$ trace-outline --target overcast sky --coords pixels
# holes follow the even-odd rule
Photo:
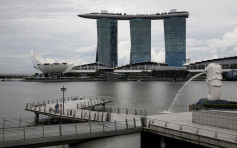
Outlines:
[[[171,9],[176,9],[179,11],[189,11],[189,17],[186,22],[187,26],[187,58],[191,58],[191,61],[195,61],[221,57],[237,56],[237,0],[179,0],[120,0],[0,0],[0,73],[34,73],[38,71],[33,68],[30,57],[30,49],[46,58],[52,58],[58,61],[74,62],[76,65],[95,62],[96,47],[97,39],[96,20],[91,19],[80,18],[76,16],[81,13],[99,12],[102,10],[108,10],[109,12],[135,14],[140,13],[144,14],[168,12]],[[130,46],[130,36],[129,21],[118,21],[118,66],[129,63]],[[152,20],[152,61],[159,62],[165,62],[163,20]]]

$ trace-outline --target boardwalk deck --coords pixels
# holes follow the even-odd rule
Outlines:
[[[63,109],[58,109],[57,111],[54,107],[56,101],[53,101],[53,103],[46,102],[30,103],[26,104],[26,108],[25,109],[26,111],[30,111],[35,113],[59,118],[59,117],[78,120],[83,121],[111,121],[118,120],[116,121],[122,120],[123,122],[125,118],[128,119],[134,119],[132,118],[140,119],[141,116],[145,116],[147,112],[143,109],[135,109],[132,111],[126,108],[124,108],[124,112],[122,114],[122,110],[121,108],[117,108],[105,107],[105,104],[110,102],[110,100],[106,99],[85,99],[75,98],[73,99],[68,101],[64,103],[65,108],[64,111],[64,115],[63,113]],[[95,108],[98,106],[103,106],[99,109]],[[62,104],[62,101],[58,103]]]
[[[2,129],[0,133],[0,137],[2,140],[0,143],[0,147],[34,147],[45,146],[65,144],[75,143],[80,141],[111,136],[113,136],[125,134],[129,134],[139,132],[142,130],[141,126],[140,121],[136,121],[136,123],[132,122],[127,122],[94,122],[82,123],[66,124],[50,125],[31,127],[12,128],[8,129]]]

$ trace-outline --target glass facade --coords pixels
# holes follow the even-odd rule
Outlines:
[[[131,44],[130,63],[130,64],[144,62],[150,62],[151,60],[151,20],[149,19],[133,19],[131,20],[130,21],[130,28]]]
[[[164,26],[165,44],[165,50],[166,54],[165,61],[169,66],[175,66],[182,67],[183,63],[187,62],[186,61],[186,18],[184,17],[171,17],[173,18],[168,18],[164,19]]]
[[[97,62],[111,66],[109,67],[117,66],[118,59],[117,56],[117,21],[116,19],[100,18],[101,19],[97,19],[97,36],[98,40],[97,43],[96,62]]]

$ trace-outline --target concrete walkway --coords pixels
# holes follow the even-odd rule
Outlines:
[[[218,146],[225,147],[230,147],[237,148],[237,132],[236,130],[232,130],[221,128],[210,126],[192,123],[192,112],[186,112],[182,113],[175,113],[156,115],[148,116],[147,119],[148,124],[148,128],[146,128],[148,131],[153,132],[151,131],[162,133],[167,136],[170,136],[178,138],[185,138],[190,140],[194,142],[203,143],[201,142],[205,143],[204,146],[214,147]],[[182,136],[183,137],[179,137],[178,135]],[[198,139],[193,139],[193,138],[197,138]]]

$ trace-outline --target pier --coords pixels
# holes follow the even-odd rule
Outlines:
[[[20,118],[16,121],[15,126],[10,126],[9,120],[4,118],[2,127],[0,130],[0,147],[30,147],[49,146],[65,144],[74,144],[95,139],[135,133],[141,133],[141,148],[151,145],[159,147],[177,147],[185,145],[191,147],[211,147],[215,148],[220,147],[233,148],[237,148],[237,134],[236,130],[231,130],[237,127],[237,121],[232,116],[236,115],[235,112],[230,115],[232,118],[226,117],[229,121],[233,121],[229,129],[224,127],[221,123],[221,119],[217,121],[216,111],[206,111],[200,110],[189,112],[152,115],[146,116],[146,109],[139,109],[117,108],[106,106],[104,105],[110,102],[109,97],[80,97],[76,96],[65,99],[64,108],[55,109],[54,105],[57,103],[62,104],[63,100],[59,99],[48,101],[29,103],[26,104],[25,110],[35,113],[35,118],[33,119],[31,124],[24,124],[24,119]],[[43,119],[39,119],[39,115],[43,115]],[[203,116],[203,120],[199,119],[199,115]],[[209,124],[212,120],[212,123],[219,122],[216,124]],[[205,125],[206,121],[209,125]]]
[[[70,121],[75,123],[62,124],[62,123],[51,125],[29,126],[16,127],[6,128],[2,128],[0,132],[0,147],[30,147],[49,146],[65,144],[73,144],[95,139],[120,135],[136,133],[141,132],[142,128],[139,120],[126,120],[122,121],[106,122],[105,121],[99,122],[92,122],[78,123],[73,120]],[[62,118],[58,118],[59,121],[63,119]]]

